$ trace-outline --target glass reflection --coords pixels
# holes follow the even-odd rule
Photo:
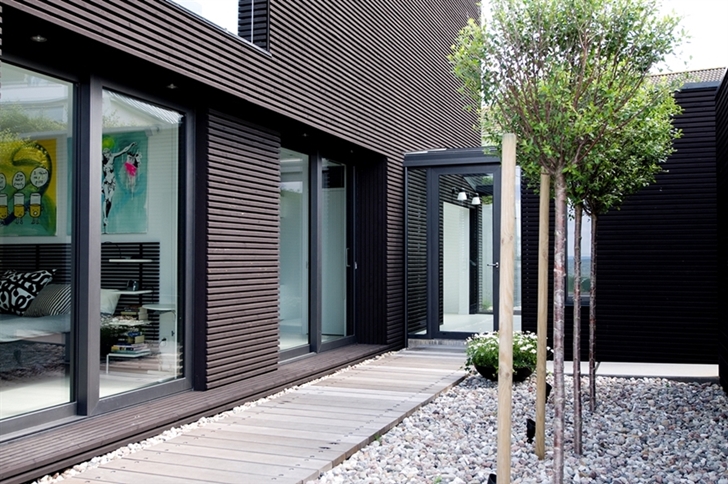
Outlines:
[[[73,84],[3,62],[1,67],[0,108],[0,420],[69,402],[71,398],[71,316],[72,284],[70,267],[73,178],[71,174],[71,158],[73,115]]]
[[[308,269],[308,240],[309,186],[308,182],[309,160],[307,155],[289,150],[281,149],[280,219],[280,278],[279,282],[280,332],[280,349],[285,350],[309,344]]]
[[[322,261],[322,331],[321,338],[322,342],[332,341],[349,335],[347,320],[347,207],[346,166],[324,158],[322,170],[322,234],[321,247],[323,256]]]
[[[178,216],[180,140],[183,117],[177,112],[114,92],[104,90],[103,95],[102,178],[99,185],[101,196],[101,219],[98,226],[102,234],[100,341],[100,396],[105,397],[181,377],[183,368],[183,338],[180,322],[178,288]]]

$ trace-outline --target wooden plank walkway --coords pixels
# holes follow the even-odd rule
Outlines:
[[[186,433],[173,439],[81,473],[62,482],[69,484],[95,483],[164,484],[171,483],[291,484],[304,483],[341,462],[390,429],[441,393],[461,381],[466,374],[461,368],[464,362],[464,352],[440,347],[420,347],[394,353],[288,393],[242,412]]]

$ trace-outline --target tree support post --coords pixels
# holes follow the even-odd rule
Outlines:
[[[498,398],[497,483],[502,484],[510,484],[511,450],[511,427],[513,360],[513,305],[515,258],[515,191],[516,135],[508,133],[503,136],[502,147],[501,188],[500,268],[499,347]]]
[[[538,261],[537,326],[537,366],[536,370],[537,378],[535,453],[540,461],[545,458],[545,419],[546,385],[547,340],[548,322],[548,270],[549,248],[549,214],[550,192],[550,176],[542,171],[540,185],[539,230]]]

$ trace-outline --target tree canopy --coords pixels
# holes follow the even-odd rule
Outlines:
[[[503,132],[514,132],[519,138],[518,160],[529,180],[538,180],[542,166],[552,175],[566,168],[568,173],[576,170],[589,157],[598,165],[601,160],[619,160],[622,146],[650,141],[643,149],[633,150],[633,155],[639,158],[656,156],[664,159],[675,133],[667,123],[680,111],[673,98],[674,84],[650,81],[649,70],[674,50],[677,44],[676,28],[679,20],[676,16],[660,16],[657,2],[649,0],[491,0],[491,16],[481,24],[473,19],[461,32],[450,58],[456,75],[463,83],[462,90],[474,101],[469,105],[481,113],[483,137],[487,142],[496,143]]]
[[[649,78],[650,70],[675,50],[683,34],[676,32],[679,17],[661,14],[656,0],[489,0],[490,12],[481,22],[471,20],[461,32],[449,58],[455,74],[463,82],[462,91],[472,99],[468,107],[479,111],[483,138],[486,144],[498,144],[504,133],[515,133],[518,140],[518,162],[531,184],[536,185],[544,171],[554,179],[555,210],[553,343],[554,351],[554,483],[563,483],[564,411],[564,328],[566,207],[567,193],[575,204],[584,205],[589,213],[601,213],[620,203],[626,195],[651,182],[672,149],[672,140],[680,134],[672,126],[671,120],[680,110],[672,95],[677,85]]]

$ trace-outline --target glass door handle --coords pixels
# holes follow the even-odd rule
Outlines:
[[[499,268],[499,262],[495,262],[491,264],[486,264],[486,265],[494,268],[497,269]]]

